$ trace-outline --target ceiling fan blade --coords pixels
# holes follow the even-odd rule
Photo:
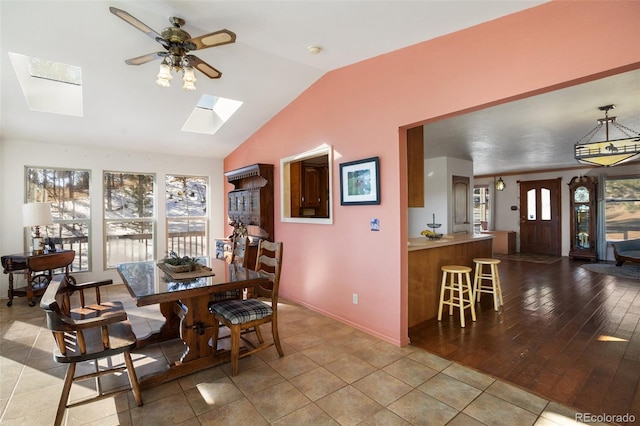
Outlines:
[[[144,64],[153,60],[166,57],[169,54],[166,52],[156,52],[154,53],[148,54],[133,58],[125,60],[128,65],[139,65]]]
[[[111,13],[117,16],[133,26],[146,34],[151,38],[155,40],[160,42],[162,39],[161,35],[151,28],[142,22],[125,11],[114,7],[110,7],[109,9]]]
[[[192,55],[187,55],[188,60],[190,65],[194,67],[210,78],[213,79],[217,79],[221,77],[222,73],[218,70],[208,64],[197,57]]]
[[[187,40],[187,42],[193,43],[196,46],[194,50],[202,49],[226,44],[234,43],[236,39],[235,33],[226,29],[222,29],[224,30],[217,31]]]

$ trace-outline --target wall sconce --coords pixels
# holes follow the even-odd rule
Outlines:
[[[497,191],[502,191],[505,189],[506,185],[502,179],[501,176],[495,184],[495,187]]]
[[[32,253],[35,255],[44,254],[44,241],[40,234],[40,226],[44,226],[53,224],[53,219],[51,211],[51,203],[29,203],[23,205],[23,227],[35,227],[35,234],[32,240]]]
[[[574,157],[580,163],[601,166],[611,166],[625,162],[640,156],[640,133],[616,122],[616,117],[608,117],[608,111],[616,107],[612,104],[599,107],[599,110],[605,111],[605,117],[597,120],[599,124],[588,133],[579,141],[575,145],[575,150]],[[614,140],[609,140],[609,123],[627,138]],[[604,126],[606,133],[604,141],[596,142],[591,142],[596,133]]]

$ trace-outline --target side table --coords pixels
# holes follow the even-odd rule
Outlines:
[[[52,278],[53,270],[60,268],[65,268],[64,274],[69,274],[69,265],[73,262],[75,255],[75,251],[71,250],[59,250],[54,252],[47,251],[43,254],[35,255],[27,253],[7,255],[0,258],[4,273],[9,275],[8,301],[6,306],[12,306],[13,301],[13,297],[22,296],[27,296],[29,306],[35,306],[34,298],[43,294]],[[13,273],[21,273],[27,276],[26,283],[26,287],[20,288],[14,288]]]

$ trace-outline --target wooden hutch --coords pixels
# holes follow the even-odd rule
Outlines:
[[[236,224],[241,224],[247,228],[247,233],[251,240],[248,257],[248,265],[252,268],[255,263],[256,252],[259,239],[274,241],[274,166],[270,164],[255,164],[224,173],[228,181],[235,186],[228,194],[228,207],[227,211],[229,223]],[[230,249],[229,240],[216,240],[216,258],[222,258]]]

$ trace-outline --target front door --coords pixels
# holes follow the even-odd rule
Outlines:
[[[525,253],[547,254],[552,255],[561,255],[561,237],[560,210],[561,200],[560,179],[542,180],[520,182],[520,252]]]

